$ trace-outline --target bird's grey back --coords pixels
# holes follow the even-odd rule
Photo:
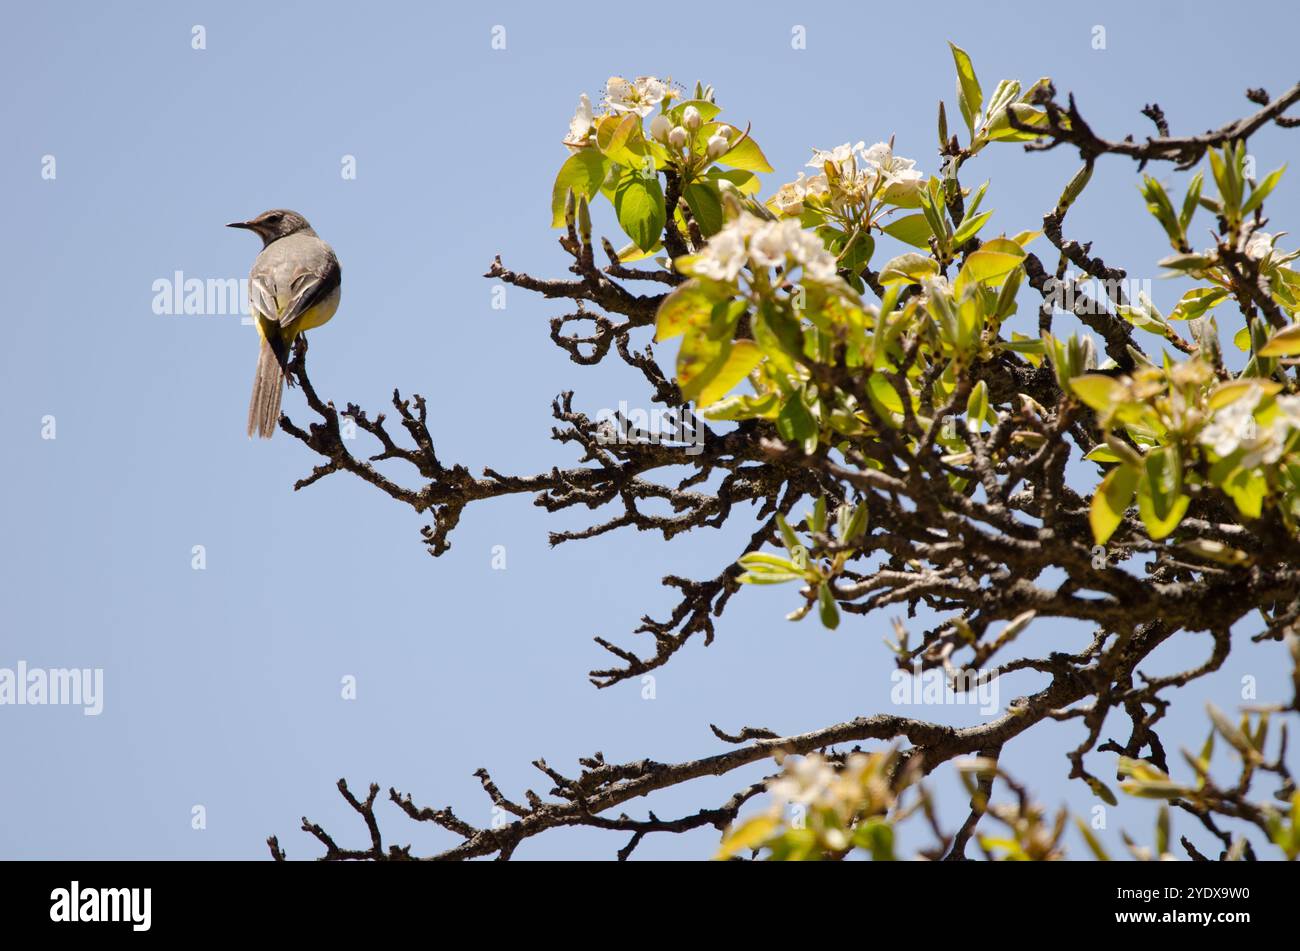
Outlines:
[[[250,293],[252,306],[270,319],[289,317],[284,311],[303,288],[313,284],[311,298],[319,291],[327,292],[338,284],[338,262],[332,248],[309,229],[276,240],[266,246],[256,258],[250,273]],[[260,292],[263,288],[270,299],[260,300]],[[305,307],[299,306],[294,309],[300,313]]]

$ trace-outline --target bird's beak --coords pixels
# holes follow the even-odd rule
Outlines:
[[[237,228],[251,230],[255,230],[254,224],[250,221],[246,221],[242,222],[232,222],[227,224],[226,227],[233,228]]]

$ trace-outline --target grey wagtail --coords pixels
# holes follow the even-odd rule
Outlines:
[[[287,363],[292,344],[300,333],[327,323],[338,309],[342,271],[332,248],[318,236],[304,217],[294,211],[276,208],[245,222],[232,222],[227,227],[248,229],[260,236],[264,244],[251,269],[249,285],[250,308],[262,341],[248,414],[247,433],[270,439],[278,422]]]

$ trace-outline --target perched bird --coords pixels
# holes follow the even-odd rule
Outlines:
[[[270,439],[278,422],[287,363],[292,344],[299,334],[328,322],[337,310],[340,297],[341,270],[333,249],[316,234],[304,216],[288,209],[269,210],[250,220],[230,223],[227,227],[247,229],[260,236],[264,244],[251,269],[249,285],[250,308],[262,341],[248,414],[247,433]]]

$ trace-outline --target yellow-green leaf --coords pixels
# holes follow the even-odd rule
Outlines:
[[[956,68],[958,78],[957,87],[960,110],[973,137],[977,118],[983,105],[982,92],[969,56],[964,50],[949,42]]]
[[[922,278],[937,275],[939,271],[938,264],[930,257],[913,252],[909,252],[894,258],[886,263],[880,274],[880,282],[884,285],[919,283]]]
[[[763,359],[763,354],[759,347],[751,340],[739,340],[734,342],[727,356],[726,360],[711,381],[701,390],[697,402],[701,408],[717,402],[746,377]]]
[[[995,282],[1020,264],[1025,259],[1025,251],[1020,245],[1010,239],[998,238],[984,243],[978,250],[967,256],[957,279],[958,290],[965,285],[977,282],[987,284]]]
[[[988,388],[985,380],[981,380],[972,388],[967,405],[967,426],[969,431],[977,433],[982,430],[985,416],[988,410]]]
[[[577,195],[593,198],[599,191],[606,174],[607,165],[602,155],[594,149],[584,148],[570,156],[561,167],[554,183],[551,202],[552,216],[551,228],[564,225],[567,196],[570,189]]]
[[[1288,356],[1300,354],[1300,322],[1284,328],[1276,332],[1260,350],[1259,354],[1266,357],[1281,356]]]
[[[773,172],[773,168],[756,142],[746,134],[742,139],[743,131],[721,122],[718,126],[725,126],[731,130],[731,139],[736,145],[717,159],[717,163],[731,168],[763,173]]]
[[[1138,478],[1137,470],[1127,465],[1121,465],[1107,474],[1095,492],[1090,509],[1090,523],[1096,544],[1104,545],[1115,531],[1132,501],[1137,488]]]
[[[1216,410],[1229,405],[1252,390],[1257,388],[1267,395],[1272,395],[1282,390],[1282,384],[1272,381],[1255,378],[1233,380],[1219,385],[1212,390],[1207,399],[1207,404],[1210,409]]]
[[[1203,315],[1205,311],[1216,306],[1226,298],[1228,294],[1227,290],[1219,287],[1204,287],[1194,289],[1185,293],[1168,317],[1169,320],[1188,320],[1197,318]]]
[[[1069,383],[1073,393],[1089,407],[1100,412],[1108,411],[1116,402],[1121,400],[1125,392],[1125,387],[1117,380],[1104,374],[1091,373],[1072,378]]]
[[[694,324],[701,324],[708,320],[716,300],[698,280],[688,280],[671,292],[661,304],[656,315],[656,326],[655,341],[661,342],[681,334]]]
[[[770,814],[764,814],[751,818],[738,826],[731,827],[724,836],[714,859],[727,859],[740,852],[757,849],[772,836],[779,826],[778,820]]]
[[[883,227],[885,233],[907,244],[924,249],[929,249],[929,240],[933,233],[926,216],[922,213],[917,213],[900,218]]]
[[[1152,495],[1149,481],[1145,479],[1140,481],[1137,494],[1139,514],[1152,540],[1160,540],[1169,535],[1180,523],[1190,503],[1190,497],[1185,494],[1179,494],[1162,503],[1158,508],[1156,500]]]

